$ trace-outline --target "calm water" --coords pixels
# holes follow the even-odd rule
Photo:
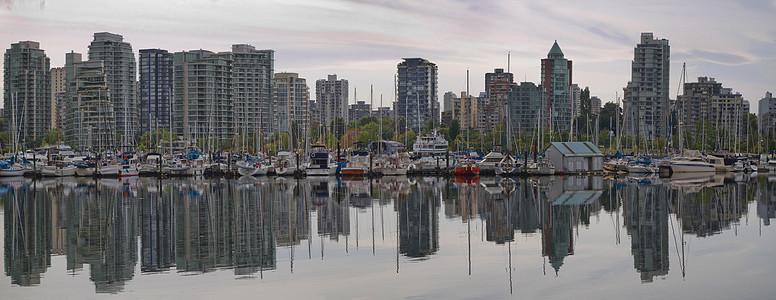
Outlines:
[[[564,177],[506,181],[492,177],[471,182],[432,178],[406,178],[360,181],[261,178],[177,180],[133,179],[120,181],[107,179],[4,180],[1,187],[4,278],[0,284],[1,298],[83,298],[108,293],[123,297],[221,298],[234,297],[333,298],[489,298],[532,297],[563,299],[654,298],[774,299],[776,290],[776,231],[771,223],[776,215],[776,177],[716,177],[696,179],[651,179],[584,177]]]

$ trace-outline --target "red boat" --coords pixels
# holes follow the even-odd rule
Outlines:
[[[456,176],[478,176],[480,173],[480,168],[477,164],[470,160],[466,159],[460,161],[455,165],[454,174]]]

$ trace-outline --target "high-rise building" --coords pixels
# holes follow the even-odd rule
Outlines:
[[[423,58],[403,58],[404,61],[397,65],[398,77],[398,89],[396,106],[394,110],[407,121],[409,129],[420,132],[429,120],[437,123],[439,119],[439,106],[437,86],[438,78],[438,70],[437,65]]]
[[[760,126],[760,130],[764,136],[776,136],[776,127],[774,122],[776,122],[776,98],[774,98],[771,92],[766,92],[765,97],[759,100],[758,111],[758,123]]]
[[[102,60],[104,64],[104,70],[107,80],[107,84],[111,93],[110,98],[115,110],[116,133],[122,137],[121,143],[128,144],[132,143],[138,127],[137,110],[137,77],[135,56],[130,43],[124,41],[121,35],[106,32],[94,33],[94,39],[90,44],[88,53],[90,61]]]
[[[544,91],[547,104],[545,106],[546,111],[541,118],[547,118],[546,122],[550,122],[553,131],[565,131],[570,130],[573,111],[572,110],[572,93],[571,89],[572,79],[572,61],[565,58],[563,53],[556,40],[549,52],[547,58],[541,60],[542,68],[542,77],[541,86]]]
[[[371,104],[368,104],[364,101],[358,101],[354,104],[349,105],[348,114],[348,120],[354,120],[358,121],[362,118],[370,115],[371,108]]]
[[[37,42],[31,41],[22,41],[11,45],[4,53],[4,117],[9,127],[15,126],[14,131],[17,135],[16,143],[33,142],[36,137],[42,137],[46,131],[51,128],[51,95],[50,60]]]
[[[478,130],[479,111],[478,102],[478,97],[468,95],[465,91],[460,93],[460,97],[452,97],[452,108],[453,114],[452,118],[459,120],[460,128],[466,130],[471,129]]]
[[[448,112],[453,110],[453,108],[452,99],[456,97],[456,94],[451,91],[449,91],[444,94],[443,99],[443,112]]]
[[[627,85],[624,102],[624,127],[626,135],[637,136],[650,140],[668,136],[669,122],[669,98],[668,94],[669,84],[669,72],[670,52],[669,41],[665,39],[654,39],[652,33],[642,33],[640,42],[634,49],[634,57],[631,68],[632,74],[631,80]]]
[[[316,81],[316,101],[318,117],[319,121],[327,126],[338,117],[342,118],[343,120],[348,118],[348,81],[345,79],[337,79],[337,74],[328,75],[326,80],[320,79]]]
[[[601,111],[601,104],[602,106],[601,99],[597,96],[591,96],[590,100],[591,106],[591,115],[594,116],[599,116]]]
[[[173,127],[176,135],[187,141],[206,139],[215,143],[210,145],[217,148],[223,147],[234,135],[235,124],[234,113],[234,95],[232,71],[233,65],[232,52],[215,53],[205,50],[174,52],[174,84]]]
[[[572,100],[572,106],[573,116],[576,117],[580,115],[581,111],[581,88],[577,85],[579,84],[572,84],[571,86]]]
[[[60,103],[66,95],[65,67],[56,67],[50,69],[51,77],[51,101],[51,129],[60,127],[60,111],[59,107]]]
[[[233,68],[234,96],[234,121],[238,132],[248,131],[250,133],[257,131],[269,134],[275,130],[274,125],[279,124],[275,116],[276,108],[273,101],[274,50],[256,50],[255,46],[244,44],[232,45]]]
[[[304,78],[299,78],[298,73],[288,73],[284,72],[274,74],[273,84],[274,99],[277,110],[275,114],[277,121],[275,128],[277,131],[291,133],[293,127],[292,124],[296,124],[297,131],[307,127],[308,123],[308,115],[309,89]],[[293,136],[298,136],[301,132],[295,132]]]
[[[139,55],[140,64],[139,69],[140,76],[139,87],[139,116],[140,122],[139,127],[141,132],[151,131],[155,131],[161,128],[169,129],[171,123],[172,109],[171,105],[172,101],[173,87],[173,69],[174,55],[166,50],[158,49],[142,49]]]
[[[503,69],[497,68],[494,72],[485,74],[485,88],[487,100],[480,109],[484,112],[481,117],[482,121],[480,130],[489,132],[495,129],[498,124],[503,124],[506,118],[507,111],[506,107],[508,100],[510,86],[515,84],[512,73],[505,73]]]
[[[542,121],[542,128],[547,128],[549,123],[544,114],[546,114],[546,107],[547,103],[544,91],[541,87],[531,82],[521,82],[510,87],[510,93],[508,110],[509,114],[509,118],[511,126],[510,131],[515,133],[527,130],[535,130],[538,126],[539,122]]]
[[[81,61],[81,54],[71,52],[66,55],[66,63],[65,67],[67,87],[67,99],[62,120],[63,132],[67,143],[73,147],[89,150],[96,150],[113,149],[116,144],[115,113],[115,107],[110,99],[111,93],[107,80],[104,62],[100,60]]]
[[[749,110],[749,102],[743,99],[740,93],[733,93],[730,88],[725,88],[713,78],[705,77],[698,77],[698,81],[683,84],[683,94],[676,100],[682,125],[683,133],[694,135],[698,134],[704,123],[709,128],[726,129],[732,133],[738,132],[740,138],[744,136],[748,127],[741,116]]]

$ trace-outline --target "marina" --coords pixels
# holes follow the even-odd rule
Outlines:
[[[3,250],[5,277],[0,286],[8,298],[49,297],[81,298],[105,292],[125,297],[217,297],[260,293],[265,296],[331,298],[410,298],[414,297],[489,298],[530,297],[616,299],[626,293],[634,299],[670,298],[678,292],[713,298],[769,298],[773,291],[763,287],[776,273],[776,266],[768,263],[776,239],[771,222],[776,216],[776,177],[754,173],[713,173],[661,178],[657,176],[545,176],[512,179],[498,176],[436,177],[385,176],[377,179],[316,176],[299,179],[277,176],[245,176],[234,179],[196,177],[160,179],[156,177],[95,178],[75,177],[42,178],[5,177],[0,180],[4,242]],[[588,288],[606,281],[606,289]]]

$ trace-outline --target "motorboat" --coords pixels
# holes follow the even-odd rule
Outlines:
[[[682,156],[667,160],[659,166],[659,170],[660,176],[665,177],[671,176],[671,175],[676,173],[715,172],[716,170],[715,166],[707,162],[700,157]]]
[[[141,167],[138,161],[133,155],[128,155],[130,156],[125,156],[125,159],[117,163],[113,163],[102,166],[99,170],[101,176],[106,177],[127,177],[138,176]]]
[[[367,175],[369,171],[370,157],[370,153],[366,150],[353,150],[346,166],[342,168],[340,172],[340,176],[345,177],[363,177]]]
[[[161,173],[162,163],[162,155],[158,153],[148,153],[146,156],[145,161],[142,165],[140,171],[140,175],[150,175],[157,174]]]
[[[331,160],[328,152],[323,144],[318,143],[318,144],[311,145],[314,151],[310,154],[310,160],[305,170],[308,176],[330,176],[335,175],[336,169],[336,165],[333,164]]]
[[[236,164],[238,168],[238,173],[244,176],[265,176],[269,171],[269,166],[260,162],[260,161],[251,158],[244,161],[237,162]]]
[[[45,177],[66,177],[75,175],[76,167],[69,163],[64,161],[59,160],[53,162],[50,164],[42,167],[41,175]]]
[[[481,171],[480,167],[473,161],[469,159],[462,159],[455,163],[454,172],[454,176],[478,176]]]
[[[279,176],[289,176],[294,175],[297,168],[296,160],[295,159],[294,154],[288,151],[281,151],[277,153],[277,162],[275,165],[275,173]]]

